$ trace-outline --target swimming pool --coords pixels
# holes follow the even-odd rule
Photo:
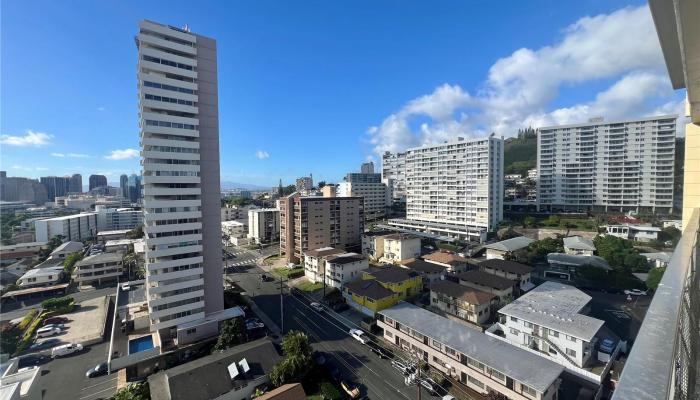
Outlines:
[[[129,349],[129,354],[132,354],[143,351],[148,350],[154,347],[153,343],[153,339],[151,335],[145,336],[130,340],[128,345]]]

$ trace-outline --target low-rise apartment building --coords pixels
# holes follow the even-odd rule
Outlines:
[[[535,287],[531,280],[531,275],[534,270],[532,267],[517,262],[498,259],[491,259],[479,263],[480,270],[490,274],[498,276],[517,282],[519,291],[527,291]]]
[[[97,213],[90,212],[38,220],[34,222],[36,241],[43,241],[48,242],[53,236],[62,236],[64,240],[80,241],[92,238],[96,235],[98,230],[97,217]]]
[[[597,268],[606,271],[612,270],[607,261],[601,257],[593,255],[576,255],[561,253],[549,253],[547,256],[548,265],[543,272],[545,277],[552,277],[558,279],[564,279],[570,281],[577,277],[581,268],[590,267]]]
[[[347,303],[357,310],[367,315],[373,316],[377,312],[401,301],[421,293],[423,285],[421,276],[415,272],[404,268],[394,267],[388,267],[364,272],[361,280],[357,280],[346,284],[343,289],[343,295]]]
[[[462,285],[493,294],[498,297],[498,305],[506,304],[512,300],[514,296],[514,290],[518,282],[479,270],[472,270],[466,272],[460,273],[456,275],[455,279]]]
[[[571,286],[552,281],[548,281],[498,310],[499,322],[489,329],[489,333],[515,346],[528,350],[537,355],[562,365],[570,372],[599,384],[607,372],[606,363],[598,361],[596,355],[596,347],[604,321],[588,316],[584,314],[591,297],[583,292]]]
[[[650,242],[658,239],[658,234],[661,230],[660,228],[651,226],[625,224],[627,225],[611,225],[605,226],[606,230],[606,234],[629,240],[641,242]]]
[[[273,208],[265,208],[261,209],[253,209],[248,211],[248,238],[258,244],[265,243],[270,243],[278,241],[280,232],[279,225],[279,209]]]
[[[380,311],[377,324],[383,331],[382,338],[390,343],[416,355],[430,366],[455,379],[472,389],[484,395],[492,391],[502,394],[511,400],[555,400],[560,383],[560,376],[564,369],[561,365],[542,358],[448,319],[412,304],[401,302],[393,307]]]
[[[49,266],[45,267],[36,267],[29,270],[17,280],[16,284],[23,289],[32,287],[51,286],[59,283],[64,274],[64,270],[63,266]]]
[[[304,253],[304,272],[307,279],[313,283],[323,282],[323,276],[325,276],[325,261],[324,257],[332,255],[342,254],[346,252],[342,249],[330,247],[325,247],[317,249],[311,250]]]
[[[398,263],[403,260],[420,257],[421,251],[421,239],[414,235],[397,233],[389,235],[383,237],[383,241],[384,249],[379,261],[384,261],[390,263]]]
[[[563,243],[564,249],[566,254],[575,255],[583,255],[592,256],[596,250],[593,242],[591,239],[580,236],[571,236],[563,238]]]
[[[63,243],[54,249],[50,254],[49,259],[63,259],[67,256],[73,253],[78,252],[82,252],[84,247],[82,243],[77,241],[68,241]]]
[[[372,231],[364,232],[361,236],[361,250],[363,255],[373,261],[377,261],[384,255],[384,237],[396,232],[389,230],[374,230]]]
[[[106,252],[88,256],[74,264],[73,279],[79,286],[95,285],[94,284],[100,285],[109,281],[116,281],[123,273],[123,253],[119,252]]]
[[[407,260],[403,260],[398,266],[409,269],[417,273],[422,277],[425,289],[434,283],[442,280],[447,273],[447,267],[433,263],[431,263],[421,259],[409,259]]]
[[[47,247],[47,242],[27,242],[10,245],[6,245],[0,246],[0,265],[11,264],[22,259],[38,257],[43,249]]]
[[[479,325],[486,324],[490,320],[492,313],[492,308],[496,307],[497,297],[490,293],[484,292],[462,285],[448,281],[440,281],[430,285],[430,305],[435,308],[443,312],[457,317],[463,320]]]
[[[354,253],[344,253],[342,254],[328,255],[324,257],[325,263],[324,272],[327,286],[340,289],[348,282],[356,280],[361,277],[362,273],[369,268],[368,260],[360,254]]]
[[[492,259],[499,259],[504,260],[510,258],[517,258],[523,255],[528,246],[536,240],[521,236],[489,244],[485,246],[486,252],[486,256],[487,260]]]
[[[446,267],[448,273],[453,274],[467,271],[471,269],[477,268],[471,264],[467,258],[460,256],[456,254],[438,251],[422,256],[425,261]]]
[[[304,197],[297,192],[282,198],[279,202],[280,214],[280,250],[288,262],[299,262],[307,251],[327,247],[333,247],[342,248],[348,251],[360,250],[361,244],[361,235],[364,230],[364,212],[363,199],[358,197]]]

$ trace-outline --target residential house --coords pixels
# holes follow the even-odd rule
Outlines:
[[[438,251],[422,256],[422,259],[428,262],[443,266],[447,269],[447,272],[452,274],[466,271],[475,268],[469,261],[470,260],[453,253]]]
[[[77,252],[83,252],[83,245],[81,242],[73,241],[68,241],[63,243],[54,249],[50,254],[49,259],[64,259],[68,255]]]
[[[17,284],[21,289],[32,287],[51,286],[59,283],[64,273],[64,268],[61,266],[53,266],[49,267],[45,267],[41,268],[37,267],[29,270],[17,280]]]
[[[513,261],[497,259],[491,259],[479,263],[479,270],[517,282],[519,291],[527,291],[535,287],[531,280],[531,274],[535,268]]]
[[[608,372],[603,368],[607,363],[598,361],[596,347],[604,321],[584,314],[591,297],[585,293],[571,286],[551,281],[547,281],[499,310],[499,322],[487,331],[491,334],[517,347],[526,349],[537,355],[562,365],[569,371],[578,376],[599,384]]]
[[[103,244],[109,241],[114,240],[119,240],[126,239],[128,233],[132,230],[128,229],[120,229],[118,230],[107,230],[98,232],[97,237],[97,242]]]
[[[661,228],[651,226],[641,225],[624,224],[622,225],[611,225],[605,226],[606,230],[606,234],[629,240],[641,242],[650,242],[658,239],[658,234],[661,230]]]
[[[388,267],[364,272],[361,280],[347,283],[343,289],[343,296],[348,304],[364,314],[372,316],[379,311],[420,293],[423,287],[422,278],[418,273],[404,268],[394,267]]]
[[[221,399],[250,399],[257,389],[269,386],[269,374],[273,367],[280,361],[281,357],[270,339],[264,338],[243,344],[163,370],[148,377],[148,382],[151,400],[198,400]]]
[[[393,307],[380,311],[377,324],[382,330],[384,340],[414,354],[434,368],[458,381],[472,390],[484,395],[492,391],[499,393],[512,400],[556,400],[561,381],[560,376],[564,369],[561,365],[504,342],[412,304],[401,302]]]
[[[33,259],[38,257],[47,246],[47,242],[27,242],[10,245],[4,245],[0,246],[0,264],[3,265],[15,263],[17,261],[28,258]]]
[[[569,237],[565,237],[563,240],[564,249],[566,254],[575,255],[583,255],[592,256],[596,250],[593,242],[591,239],[580,236],[573,236]]]
[[[373,231],[368,231],[361,234],[361,250],[363,255],[373,261],[379,260],[384,255],[384,237],[396,232],[389,230],[375,230]]]
[[[107,281],[117,281],[119,277],[123,274],[123,253],[119,252],[106,252],[89,256],[77,262],[74,266],[73,275],[73,279],[80,287],[95,284],[100,285]]]
[[[640,253],[640,255],[645,257],[651,267],[656,268],[667,267],[672,255],[666,252],[654,252],[652,253]]]
[[[455,278],[460,284],[489,293],[493,294],[498,297],[498,304],[501,305],[508,303],[514,298],[514,290],[518,282],[479,270],[472,270],[457,274]]]
[[[398,263],[402,260],[419,257],[421,253],[421,239],[414,235],[397,233],[389,235],[383,237],[384,250],[380,261],[384,261],[390,263]]]
[[[307,396],[301,384],[302,383],[288,383],[281,386],[277,388],[265,393],[259,396],[255,397],[256,400],[306,400]],[[324,186],[324,190],[327,186]]]
[[[313,283],[323,282],[323,277],[325,274],[325,262],[324,257],[326,256],[346,253],[345,250],[331,247],[324,247],[319,249],[309,250],[304,253],[304,272],[307,279]]]
[[[496,307],[497,297],[490,293],[484,292],[462,285],[448,281],[440,281],[430,285],[430,302],[431,306],[441,311],[455,316],[463,320],[480,325],[490,322],[492,307]]]
[[[354,253],[344,253],[342,254],[328,255],[324,257],[325,262],[325,266],[324,270],[326,279],[326,285],[332,287],[340,289],[348,282],[353,281],[359,278],[363,272],[369,268],[368,260],[360,254]]]
[[[606,260],[601,257],[592,255],[573,255],[561,253],[551,253],[547,255],[548,265],[544,271],[544,277],[553,277],[559,279],[573,280],[577,275],[580,268],[585,267],[592,267],[607,271],[613,270],[608,264]]]
[[[535,241],[535,240],[522,236],[513,238],[497,242],[483,246],[486,250],[486,259],[518,259],[518,257],[522,256],[529,245]]]
[[[421,259],[410,259],[406,260],[403,260],[399,266],[405,268],[415,271],[417,273],[422,277],[425,288],[427,288],[434,283],[442,280],[447,273],[447,269],[445,266],[431,263]]]

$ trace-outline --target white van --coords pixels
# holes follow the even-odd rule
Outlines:
[[[36,335],[39,338],[48,337],[56,335],[61,333],[63,331],[60,327],[48,325],[37,330]]]
[[[72,354],[83,350],[83,346],[80,344],[71,343],[64,345],[58,346],[53,348],[51,352],[51,357],[53,358],[60,357]]]

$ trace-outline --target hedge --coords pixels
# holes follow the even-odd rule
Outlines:
[[[63,312],[69,312],[72,310],[74,303],[74,299],[69,296],[58,298],[53,298],[42,301],[41,305],[45,310],[50,311],[58,311],[69,310]]]
[[[33,309],[29,311],[18,325],[18,329],[22,331],[25,331],[29,325],[35,318],[38,314],[40,310],[34,309]]]

